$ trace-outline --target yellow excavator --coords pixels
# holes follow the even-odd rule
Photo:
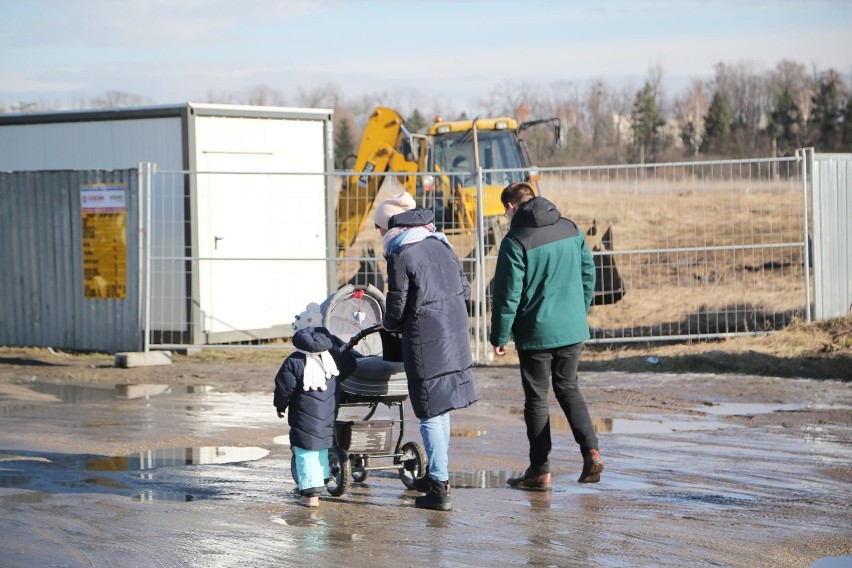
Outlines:
[[[535,186],[538,179],[531,173],[532,162],[526,146],[520,134],[532,126],[552,125],[555,142],[560,139],[560,123],[558,118],[541,119],[520,123],[511,117],[481,118],[470,120],[443,121],[440,117],[422,133],[413,133],[406,127],[403,117],[392,108],[380,107],[373,110],[364,130],[351,175],[346,178],[340,192],[337,210],[337,247],[341,256],[352,246],[368,219],[375,200],[385,180],[391,176],[423,206],[435,210],[436,223],[444,233],[470,232],[476,225],[477,191],[475,173],[481,167],[483,171],[483,215],[486,225],[486,247],[496,244],[502,236],[499,221],[505,213],[499,196],[505,186],[516,181],[529,181]],[[595,304],[616,303],[624,294],[622,283],[611,255],[596,255],[599,282],[595,297]],[[600,242],[611,251],[612,244],[611,229]]]

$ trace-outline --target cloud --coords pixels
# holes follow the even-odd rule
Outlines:
[[[365,0],[358,2],[295,0],[148,0],[140,2],[85,0],[0,2],[0,18],[5,27],[0,40],[0,98],[51,95],[94,96],[113,90],[139,94],[166,103],[202,98],[209,92],[236,93],[264,84],[287,95],[333,82],[352,100],[364,93],[411,89],[445,99],[486,97],[497,85],[522,83],[546,86],[595,78],[611,81],[644,77],[650,65],[661,64],[665,76],[712,78],[715,63],[749,60],[769,69],[785,58],[843,72],[852,69],[852,49],[847,38],[852,12],[841,3],[815,1],[806,7],[791,3],[770,11],[766,5],[728,1],[578,2],[565,3],[528,0],[522,5],[498,0],[435,1],[406,3]]]

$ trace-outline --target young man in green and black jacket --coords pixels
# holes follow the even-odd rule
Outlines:
[[[551,377],[555,395],[565,414],[584,460],[579,483],[597,483],[603,468],[597,440],[586,403],[579,389],[577,374],[579,358],[584,342],[590,338],[587,316],[593,297],[596,277],[595,266],[583,234],[574,222],[562,216],[554,204],[536,194],[527,182],[508,185],[500,196],[510,222],[510,229],[500,246],[494,281],[490,341],[497,356],[503,356],[511,333],[518,353],[525,399],[524,416],[530,448],[530,465],[523,477],[508,479],[509,485],[517,489],[548,490],[553,485],[549,459],[551,444],[549,421],[548,390]]]

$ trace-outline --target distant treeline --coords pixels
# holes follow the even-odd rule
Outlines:
[[[388,106],[401,112],[412,132],[424,128],[435,114],[448,119],[511,115],[520,121],[558,117],[562,125],[560,141],[553,140],[552,131],[531,129],[525,133],[533,157],[538,165],[648,163],[717,158],[747,158],[791,155],[797,148],[814,147],[817,152],[852,152],[852,79],[833,69],[821,70],[783,59],[771,70],[758,70],[752,63],[716,64],[713,80],[696,80],[687,88],[673,96],[664,92],[664,72],[660,66],[651,67],[643,86],[615,88],[602,79],[580,85],[564,81],[547,86],[506,83],[496,85],[487,98],[478,101],[475,108],[457,109],[453,104],[431,99],[414,89],[402,92],[378,92],[347,100],[339,86],[332,84],[310,90],[300,90],[288,100],[279,90],[262,84],[241,93],[207,94],[203,102],[217,103],[334,108],[336,166],[346,167],[345,158],[356,151],[361,130],[374,106]],[[101,97],[62,104],[31,101],[5,108],[0,104],[0,112],[21,112],[142,106],[158,103],[144,96],[111,90]]]

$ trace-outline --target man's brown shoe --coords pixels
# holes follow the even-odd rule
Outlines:
[[[583,456],[584,462],[582,473],[578,480],[579,483],[598,483],[600,480],[600,475],[604,468],[604,465],[598,450],[594,449]]]
[[[523,477],[515,478],[509,478],[507,481],[508,485],[513,488],[530,491],[546,491],[551,489],[552,485],[552,476],[549,472],[536,475],[530,475],[526,472]]]

